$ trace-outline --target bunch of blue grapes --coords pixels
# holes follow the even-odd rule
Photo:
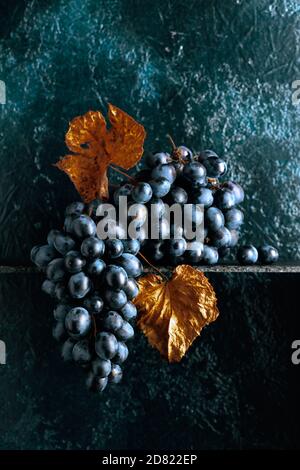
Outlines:
[[[133,323],[137,314],[136,306],[131,302],[138,293],[137,277],[141,275],[143,268],[139,259],[135,256],[140,248],[138,240],[121,240],[117,238],[101,239],[97,236],[96,224],[97,220],[93,206],[86,207],[82,202],[76,202],[67,207],[63,230],[51,230],[48,235],[46,245],[34,247],[31,252],[31,259],[46,276],[41,289],[58,303],[53,312],[55,323],[53,329],[53,336],[61,345],[61,353],[64,361],[77,364],[86,370],[86,384],[90,390],[101,392],[105,389],[108,383],[119,383],[122,378],[122,365],[128,356],[127,341],[134,337]]]
[[[137,236],[141,243],[145,254],[157,263],[177,265],[184,263],[193,264],[214,265],[230,255],[238,243],[244,218],[244,214],[239,205],[244,201],[244,189],[237,183],[230,180],[226,181],[222,180],[227,171],[227,162],[211,150],[205,150],[195,154],[184,145],[174,149],[171,154],[164,152],[149,154],[146,158],[147,169],[140,172],[136,178],[140,181],[134,185],[126,185],[118,193],[126,195],[134,202],[148,206],[148,215],[152,214],[152,225],[156,223],[158,236],[155,240],[149,236],[149,228],[151,224],[151,216],[147,222],[147,227],[142,225],[143,215],[141,210],[139,232]],[[165,217],[165,204],[171,206],[175,203],[181,205],[191,204],[191,225],[195,228],[201,224],[203,229],[202,241],[188,238],[183,225],[179,226]],[[266,245],[257,250],[253,245],[240,246],[237,255],[238,261],[243,264],[252,264],[258,261],[265,263],[271,263],[277,261],[279,252],[273,247]],[[204,212],[197,210],[197,205],[202,205]]]

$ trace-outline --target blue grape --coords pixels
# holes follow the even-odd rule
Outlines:
[[[200,163],[196,161],[192,161],[192,162],[186,164],[183,170],[183,175],[186,179],[192,183],[195,183],[200,180],[201,182],[206,176],[206,170],[204,166]]]
[[[72,355],[74,362],[79,364],[80,365],[84,365],[90,363],[93,357],[89,340],[85,339],[84,339],[75,343],[75,344],[72,351]]]
[[[134,187],[132,184],[126,183],[115,191],[114,194],[114,200],[115,204],[119,205],[119,200],[120,196],[127,197],[129,197],[131,194]]]
[[[72,307],[70,305],[61,303],[57,305],[53,312],[54,318],[58,321],[64,321],[67,313],[71,310]]]
[[[167,200],[170,205],[174,204],[174,203],[183,205],[187,203],[188,199],[188,195],[184,188],[178,187],[174,186],[176,187],[173,187],[168,195]]]
[[[259,247],[258,251],[259,255],[259,261],[262,263],[267,264],[271,264],[277,262],[279,258],[279,254],[277,249],[270,245],[264,245],[260,247]]]
[[[203,163],[204,162],[209,158],[219,158],[217,154],[214,151],[210,150],[202,150],[196,157],[196,158],[198,161]]]
[[[165,164],[169,162],[170,160],[170,155],[169,153],[161,152],[159,153],[154,153],[156,154],[149,153],[146,157],[146,163],[148,167],[153,168],[154,168],[161,164]]]
[[[139,240],[133,239],[128,239],[126,240],[122,240],[124,250],[122,251],[125,253],[127,253],[135,255],[140,251],[140,244]]]
[[[91,276],[98,276],[102,275],[103,271],[105,270],[106,264],[102,259],[95,259],[88,264],[86,268],[86,272]]]
[[[74,202],[67,206],[67,207],[65,211],[65,215],[68,216],[78,216],[82,214],[84,212],[85,206],[83,202]]]
[[[115,333],[116,337],[120,340],[122,341],[126,341],[132,339],[134,336],[134,330],[130,323],[126,321],[123,321],[122,327],[118,329]]]
[[[212,191],[210,189],[202,187],[198,189],[196,193],[192,195],[191,201],[192,203],[197,204],[203,205],[205,208],[209,208],[213,203],[214,199]]]
[[[230,230],[236,230],[240,228],[240,227],[243,223],[244,219],[244,215],[242,211],[235,207],[233,207],[233,208],[225,212],[225,223],[226,227]]]
[[[48,234],[47,238],[47,242],[50,246],[54,247],[54,241],[57,235],[61,233],[60,232],[59,230],[52,229]]]
[[[139,259],[133,255],[132,255],[128,253],[124,253],[121,257],[117,259],[117,263],[124,268],[127,273],[129,277],[137,277],[141,275],[143,271],[143,267]]]
[[[211,156],[212,157],[206,159],[203,163],[206,169],[208,177],[218,178],[222,176],[226,173],[227,169],[227,163],[219,157]]]
[[[73,221],[72,228],[75,235],[79,238],[93,237],[96,233],[96,225],[92,218],[86,215],[80,215]]]
[[[111,309],[116,309],[116,310],[120,309],[125,305],[127,301],[127,297],[124,291],[120,290],[106,289],[104,294],[105,300],[108,305]]]
[[[55,289],[56,285],[54,282],[47,279],[42,283],[41,289],[43,292],[52,297],[54,297],[55,293]]]
[[[110,374],[111,370],[111,364],[110,360],[98,358],[96,358],[92,363],[92,370],[95,375],[99,377],[106,377]]]
[[[72,338],[77,339],[81,338],[87,335],[90,330],[92,323],[91,316],[85,308],[81,307],[74,307],[66,314],[65,321],[65,326],[67,331]]]
[[[139,182],[134,188],[132,192],[132,198],[135,202],[140,203],[147,203],[151,198],[153,193],[150,184],[149,184],[145,182]]]
[[[210,234],[210,239],[213,246],[217,248],[225,247],[229,247],[231,243],[231,235],[229,230],[225,227],[221,227],[221,228],[215,231]]]
[[[215,207],[211,207],[206,210],[205,215],[205,224],[209,230],[214,231],[216,231],[223,227],[225,221],[224,216],[220,209],[219,209]]]
[[[123,319],[120,314],[114,311],[109,311],[105,316],[103,320],[103,325],[104,329],[114,333],[118,331],[123,325]]]
[[[188,243],[187,244],[187,248],[184,255],[186,260],[192,264],[196,264],[200,262],[202,258],[203,251],[204,247],[202,242],[193,241]]]
[[[137,309],[135,305],[131,302],[129,300],[120,311],[123,317],[126,321],[131,321],[136,318],[137,314]]]
[[[103,241],[96,237],[89,237],[84,239],[81,245],[81,254],[87,258],[96,258],[101,257],[104,253],[105,249],[105,245]]]
[[[106,257],[110,258],[115,259],[120,257],[123,253],[124,249],[122,241],[118,239],[107,239],[105,242]]]
[[[128,280],[126,284],[123,288],[124,291],[127,296],[128,301],[129,300],[131,300],[134,298],[138,295],[139,290],[138,286],[136,282],[133,278],[128,278]],[[125,308],[127,304],[123,307],[124,308]]]
[[[68,216],[67,216],[64,221],[64,224],[63,228],[66,233],[71,234],[73,233],[73,221],[75,220],[76,216],[70,216],[72,215]]]
[[[90,296],[85,298],[83,304],[83,305],[91,314],[96,315],[97,315],[102,312],[104,305],[104,303],[102,299],[99,294],[95,293],[94,293]]]
[[[222,187],[231,191],[232,191],[233,194],[235,199],[235,204],[237,205],[242,203],[244,199],[244,191],[240,185],[236,183],[231,181],[227,181],[222,184]]]
[[[239,238],[239,234],[238,230],[232,229],[230,231],[229,229],[231,236],[231,240],[230,247],[232,248],[236,246],[238,242]]]
[[[75,274],[70,277],[68,285],[69,291],[71,296],[76,299],[80,299],[84,297],[90,291],[91,287],[91,282],[89,278],[82,272]]]
[[[216,191],[214,195],[214,202],[216,206],[220,209],[227,210],[232,208],[235,204],[235,199],[234,194],[230,190],[225,188],[221,188]]]
[[[193,158],[193,154],[191,150],[185,146],[183,145],[182,145],[178,147],[177,146],[176,153],[180,155],[180,159],[186,161],[192,161]]]
[[[118,348],[118,342],[116,338],[112,333],[104,332],[100,332],[96,335],[95,342],[95,350],[98,356],[102,359],[111,360],[116,355]]]
[[[118,344],[118,349],[116,354],[114,358],[114,363],[121,364],[127,360],[129,352],[127,347],[125,343],[119,341]]]
[[[57,251],[52,246],[46,245],[42,245],[44,246],[34,247],[31,251],[31,258],[34,263],[41,269],[46,268],[46,267],[50,261],[57,257]]]
[[[107,385],[108,381],[108,377],[100,377],[96,376],[90,371],[87,376],[86,383],[87,389],[93,392],[102,393],[105,389]]]
[[[73,274],[79,273],[84,267],[86,265],[86,261],[84,257],[82,256],[80,252],[73,250],[72,250],[65,255],[64,261],[64,265],[67,271]]]
[[[169,193],[171,186],[171,182],[167,179],[163,177],[159,177],[149,181],[149,183],[152,189],[153,195],[155,197],[156,197],[160,198],[165,196]]]
[[[67,334],[63,322],[58,321],[54,326],[52,332],[52,334],[55,340],[59,342],[60,342],[64,341],[67,337]]]
[[[247,245],[239,247],[237,254],[237,258],[240,263],[245,265],[250,264],[254,264],[257,262],[258,258],[258,252],[256,248],[252,245]]]
[[[48,265],[46,269],[46,274],[48,279],[53,280],[51,281],[56,282],[60,281],[64,279],[66,275],[64,261],[61,257],[56,259],[52,260]]]
[[[171,184],[175,181],[176,177],[176,171],[175,166],[170,163],[166,163],[168,164],[160,164],[155,167],[151,172],[151,176],[154,180],[158,178],[166,178]]]
[[[184,238],[181,238],[177,239],[171,239],[166,241],[165,249],[167,254],[171,257],[179,257],[183,255],[187,247],[187,243],[185,239]]]
[[[128,276],[126,272],[122,267],[114,265],[108,265],[105,270],[104,277],[105,275],[105,280],[108,285],[114,289],[122,289],[126,284],[128,280]]]
[[[70,301],[70,297],[68,289],[64,282],[57,282],[55,285],[54,292],[53,296],[59,301]]]
[[[111,383],[118,384],[122,379],[122,371],[121,367],[117,364],[113,364],[112,366],[112,370],[108,378],[108,379]]]
[[[62,347],[61,352],[62,359],[66,362],[72,362],[73,360],[73,356],[72,354],[74,346],[76,342],[74,339],[70,338],[69,338],[63,343]]]
[[[215,247],[204,245],[202,257],[202,262],[205,264],[209,265],[213,265],[217,263],[219,258],[218,251]]]
[[[56,249],[60,254],[65,255],[70,251],[74,249],[76,244],[76,242],[68,235],[62,233],[58,233],[60,234],[57,234],[54,240],[54,245]]]

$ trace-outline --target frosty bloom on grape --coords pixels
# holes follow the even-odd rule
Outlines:
[[[0,104],[6,104],[6,86],[4,81],[0,80]]]
[[[97,207],[96,215],[101,218],[97,225],[97,234],[100,239],[104,240],[108,238],[131,239],[139,238],[142,230],[145,235],[145,239],[157,240],[160,239],[179,239],[183,237],[188,241],[195,241],[203,243],[204,239],[204,206],[200,204],[186,204],[182,205],[177,203],[171,205],[163,204],[163,215],[159,214],[158,205],[153,203],[148,207],[143,204],[136,203],[128,205],[127,196],[119,196],[119,203],[118,218],[115,206],[109,203],[102,203]]]
[[[6,363],[6,345],[4,341],[0,340],[0,365],[5,365]]]

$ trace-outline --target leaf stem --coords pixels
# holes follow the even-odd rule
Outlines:
[[[136,180],[132,177],[126,173],[119,169],[111,165],[109,165],[109,169],[110,168],[126,177],[128,179],[132,181],[132,182],[136,182]]]
[[[167,281],[169,280],[167,276],[155,266],[140,252],[138,254],[152,269],[156,271]]]

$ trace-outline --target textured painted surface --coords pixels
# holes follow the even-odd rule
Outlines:
[[[282,448],[299,447],[300,418],[299,405],[299,366],[291,366],[291,343],[300,327],[296,301],[298,297],[298,277],[291,275],[211,274],[210,278],[216,288],[222,313],[219,320],[205,330],[180,364],[170,366],[146,343],[146,339],[139,334],[131,344],[130,355],[125,368],[124,382],[100,396],[91,396],[84,388],[82,371],[62,363],[59,356],[59,348],[49,333],[52,322],[51,306],[45,296],[40,293],[41,276],[34,274],[21,275],[1,275],[0,280],[0,294],[6,307],[1,313],[0,337],[7,343],[7,364],[0,367],[0,448],[84,449],[88,448],[105,449],[130,448],[167,449],[246,448]],[[17,300],[16,289],[21,294]]]
[[[178,143],[185,143],[195,149],[211,147],[230,160],[230,175],[240,181],[247,191],[245,241],[261,242],[267,240],[278,245],[284,259],[299,257],[299,139],[300,107],[293,106],[291,83],[300,77],[298,53],[299,45],[299,3],[291,0],[205,1],[113,0],[109,2],[92,0],[61,0],[52,2],[10,2],[2,9],[6,19],[1,21],[2,35],[0,42],[0,78],[7,83],[7,105],[1,105],[0,136],[1,140],[0,213],[1,218],[0,259],[11,262],[28,261],[28,246],[41,241],[49,227],[58,224],[60,214],[67,201],[74,200],[75,192],[66,177],[50,166],[66,151],[63,140],[69,119],[90,109],[106,110],[108,100],[126,110],[144,124],[148,132],[147,149],[161,149],[167,146],[165,135],[169,131]]]
[[[6,82],[7,103],[0,106],[0,264],[29,264],[29,247],[44,240],[49,227],[59,227],[64,206],[77,196],[67,178],[51,166],[66,150],[63,140],[70,119],[91,109],[106,110],[108,100],[124,109],[143,123],[148,132],[147,150],[167,147],[165,135],[170,132],[178,143],[185,143],[195,149],[211,147],[229,159],[231,176],[241,182],[247,191],[245,241],[270,241],[280,248],[283,260],[300,259],[299,191],[300,107],[293,106],[291,82],[299,78],[300,8],[297,0],[200,0],[196,1],[80,0],[30,1],[1,2],[0,9],[0,79]],[[65,366],[51,337],[51,304],[39,291],[40,280],[37,274],[0,274],[0,338],[7,343],[7,365],[0,367],[0,448],[122,448],[175,449],[272,447],[277,448],[299,447],[299,371],[290,361],[290,344],[299,334],[298,290],[299,275],[209,274],[218,294],[221,318],[202,334],[181,364],[168,366],[138,333],[133,343],[123,384],[100,397],[91,397],[84,389],[81,371]]]

